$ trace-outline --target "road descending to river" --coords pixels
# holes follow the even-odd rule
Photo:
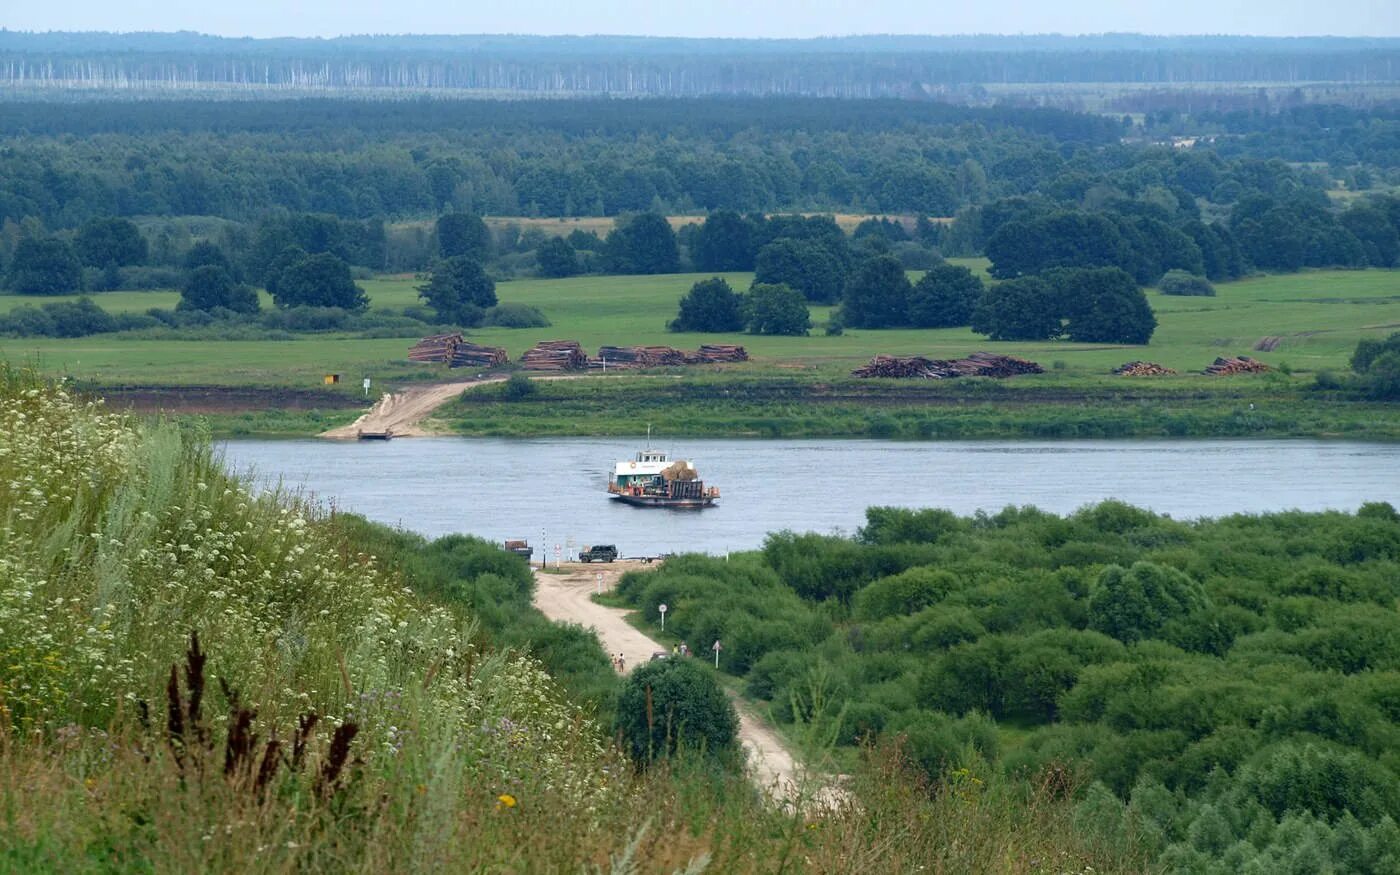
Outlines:
[[[596,631],[604,649],[613,655],[622,654],[628,671],[648,661],[654,652],[669,650],[626,622],[626,611],[597,604],[590,598],[599,589],[598,574],[602,575],[602,591],[611,590],[624,571],[645,567],[641,563],[621,561],[604,565],[569,563],[560,566],[565,573],[536,571],[535,606],[551,620],[578,624]],[[799,796],[801,771],[793,757],[777,734],[744,701],[730,695],[739,717],[739,736],[753,772],[755,783],[778,799],[793,801]],[[817,794],[818,801],[832,803],[840,798],[836,789],[828,787]],[[706,658],[710,652],[696,642],[696,658]]]

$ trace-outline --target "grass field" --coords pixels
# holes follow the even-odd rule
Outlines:
[[[1218,355],[1251,354],[1273,365],[1286,364],[1296,371],[1343,370],[1358,339],[1400,331],[1400,271],[1316,271],[1222,283],[1216,298],[1172,298],[1148,291],[1161,325],[1147,347],[1052,342],[995,344],[965,329],[915,330],[851,330],[833,338],[822,333],[830,309],[813,308],[813,335],[799,338],[668,333],[663,326],[675,315],[677,301],[701,275],[579,277],[562,280],[519,280],[498,285],[499,299],[538,306],[554,323],[548,329],[483,329],[472,333],[475,341],[504,347],[514,358],[541,339],[576,339],[591,351],[604,344],[665,344],[688,349],[713,340],[744,343],[755,360],[730,369],[744,375],[805,373],[824,379],[835,378],[877,353],[956,357],[981,348],[1033,358],[1054,372],[1046,380],[1101,374],[1130,359],[1152,360],[1182,371],[1198,371]],[[44,371],[102,384],[141,383],[290,386],[318,386],[324,373],[337,372],[354,381],[367,374],[382,385],[437,376],[436,369],[410,364],[403,358],[413,337],[365,339],[340,335],[305,335],[293,340],[191,341],[101,335],[79,339],[0,339],[0,358],[35,363]],[[419,303],[413,278],[401,276],[363,281],[374,306],[397,309]],[[134,311],[175,303],[172,292],[116,292],[93,296],[107,309]],[[1251,352],[1256,342],[1267,335],[1282,338],[1273,352]],[[35,299],[0,295],[0,311]],[[748,286],[749,274],[726,276],[737,289]],[[969,260],[962,263],[984,271],[985,261]]]

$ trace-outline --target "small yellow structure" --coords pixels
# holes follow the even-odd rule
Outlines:
[[[327,385],[339,384],[341,377],[337,372],[336,374],[325,374],[323,378],[323,383]]]

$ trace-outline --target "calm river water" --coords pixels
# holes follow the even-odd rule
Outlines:
[[[1061,514],[1110,497],[1183,518],[1290,509],[1354,509],[1366,501],[1400,502],[1400,444],[1305,441],[1173,440],[1033,442],[899,442],[864,440],[679,440],[656,445],[695,462],[706,483],[722,488],[719,506],[699,512],[638,509],[610,502],[604,490],[615,460],[630,458],[641,445],[637,440],[600,438],[522,439],[433,438],[370,442],[307,440],[237,440],[222,444],[226,460],[264,485],[279,482],[343,509],[431,536],[461,531],[494,540],[517,537],[551,545],[615,543],[624,556],[689,551],[718,553],[758,547],[766,533],[782,529],[851,534],[860,526],[867,506],[944,507],[962,514],[1028,504]]]

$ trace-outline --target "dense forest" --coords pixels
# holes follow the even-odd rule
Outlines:
[[[1158,38],[1127,34],[1090,37],[860,37],[807,40],[703,40],[612,37],[350,37],[332,40],[280,39],[225,39],[192,34],[39,34],[0,32],[0,83],[45,88],[182,89],[201,86],[226,90],[312,89],[461,90],[547,94],[566,93],[677,96],[716,94],[796,94],[847,97],[915,97],[936,86],[972,83],[1392,82],[1400,78],[1400,49],[1392,39],[1282,39],[1223,37]]]
[[[872,509],[856,539],[786,532],[769,536],[761,552],[720,559],[689,555],[671,560],[657,573],[629,573],[618,591],[647,618],[667,603],[667,631],[701,652],[722,641],[722,663],[784,723],[822,727],[843,744],[900,736],[929,774],[949,782],[994,770],[1081,791],[1079,828],[1113,842],[1133,833],[1171,871],[1394,871],[1400,863],[1400,735],[1400,516],[1387,504],[1365,505],[1355,515],[1287,513],[1184,522],[1109,501],[1062,518],[1027,507],[961,518],[942,510]]]

